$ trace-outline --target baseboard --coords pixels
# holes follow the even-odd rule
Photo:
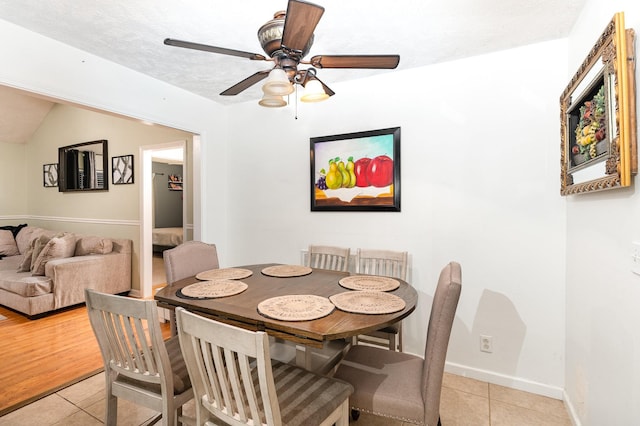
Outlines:
[[[454,374],[475,379],[502,386],[552,398],[560,400],[564,400],[565,393],[563,388],[549,385],[517,377],[502,374],[486,370],[466,366],[454,363],[447,362],[445,365],[445,371]]]
[[[566,392],[566,391],[563,392],[564,402],[566,407],[570,418],[574,426],[582,426],[582,424],[577,414],[577,412],[574,406],[571,401],[571,399]]]

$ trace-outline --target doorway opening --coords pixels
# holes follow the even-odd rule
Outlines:
[[[193,234],[193,221],[189,221],[188,215],[190,199],[188,195],[189,169],[186,141],[174,142],[140,147],[142,179],[140,214],[141,218],[140,225],[141,239],[140,255],[141,289],[143,298],[153,297],[154,289],[166,283],[162,258],[162,252],[192,238]]]

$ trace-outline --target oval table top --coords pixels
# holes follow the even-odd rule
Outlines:
[[[258,311],[258,304],[270,298],[295,295],[314,295],[328,298],[336,294],[353,291],[339,285],[340,279],[355,274],[321,269],[313,269],[305,275],[289,277],[277,277],[265,275],[261,271],[265,268],[279,265],[271,263],[235,267],[253,271],[251,276],[239,280],[248,285],[246,291],[231,296],[206,299],[185,298],[179,291],[186,286],[200,281],[194,277],[186,278],[160,290],[155,296],[159,306],[171,309],[180,306],[190,311],[224,322],[252,330],[262,330],[273,336],[314,347],[322,347],[323,342],[345,338],[377,330],[402,320],[415,310],[417,299],[417,291],[405,281],[398,279],[400,285],[396,290],[386,292],[399,297],[406,303],[404,309],[388,314],[365,314],[346,312],[336,308],[329,314],[317,319],[302,321],[282,321],[265,316]]]

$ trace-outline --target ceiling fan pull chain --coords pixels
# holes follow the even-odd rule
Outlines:
[[[295,85],[295,120],[299,119],[298,118],[297,114],[298,110],[298,87],[299,86]]]

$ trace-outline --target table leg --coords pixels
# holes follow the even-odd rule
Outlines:
[[[312,370],[313,348],[307,347],[303,345],[296,345],[296,365],[304,368],[309,371],[313,371]]]

